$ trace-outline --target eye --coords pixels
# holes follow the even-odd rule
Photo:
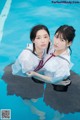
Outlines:
[[[64,42],[65,41],[62,37],[61,40],[62,41]]]
[[[44,36],[44,38],[48,38],[48,36]]]
[[[36,39],[40,39],[40,37],[36,37]]]

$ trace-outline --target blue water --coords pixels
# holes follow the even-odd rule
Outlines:
[[[36,24],[40,24],[38,23],[44,24],[49,28],[51,35],[51,39],[52,41],[55,30],[61,25],[64,24],[68,24],[73,26],[76,30],[76,36],[72,45],[72,53],[71,58],[74,65],[72,69],[74,71],[79,74],[80,74],[80,46],[79,48],[80,42],[80,25],[80,4],[55,4],[51,3],[51,0],[40,0],[42,1],[36,0],[16,0],[18,1],[12,0],[9,13],[5,21],[3,28],[3,34],[2,38],[0,42],[0,109],[11,109],[11,120],[28,120],[26,119],[33,120],[80,120],[80,113],[78,112],[77,112],[73,114],[72,113],[68,114],[61,114],[57,111],[54,110],[45,104],[42,97],[38,99],[34,103],[34,100],[30,101],[29,100],[24,102],[22,98],[15,95],[7,95],[7,85],[1,78],[4,72],[3,70],[5,67],[6,66],[14,61],[21,51],[25,48],[27,43],[30,43],[29,35],[31,27],[35,25]],[[2,11],[7,0],[0,0],[0,15]],[[1,26],[1,22],[0,24]]]

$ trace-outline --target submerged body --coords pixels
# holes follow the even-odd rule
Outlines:
[[[62,81],[68,77],[69,77],[70,73],[71,66],[70,57],[70,47],[72,43],[75,36],[75,30],[72,26],[64,25],[62,26],[60,26],[56,31],[54,36],[54,40],[52,49],[52,53],[51,51],[49,55],[48,58],[46,55],[45,59],[46,57],[47,57],[47,58],[46,62],[47,61],[46,63],[45,60],[44,58],[44,64],[43,67],[44,71],[44,75],[38,73],[34,71],[31,71],[29,76],[33,76],[39,78],[39,80],[46,82],[55,84],[60,82],[61,81]]]

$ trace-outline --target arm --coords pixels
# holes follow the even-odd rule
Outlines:
[[[68,77],[70,74],[70,73],[69,69],[67,65],[63,66],[60,66],[58,70],[56,70],[56,75],[55,72],[51,72],[47,71],[46,74],[44,73],[46,75],[43,75],[33,71],[29,72],[28,75],[29,76],[31,77],[32,75],[35,79],[36,78],[41,81],[48,83],[51,83],[56,84],[60,82],[64,79]]]
[[[37,78],[39,80],[44,82],[51,83],[52,82],[52,78],[48,76],[37,73],[37,72],[32,71],[28,73],[25,73],[29,76],[32,76]]]

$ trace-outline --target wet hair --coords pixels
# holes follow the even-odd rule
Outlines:
[[[69,42],[73,42],[73,40],[75,36],[75,29],[71,26],[67,25],[63,25],[61,26],[56,30],[55,34],[58,33],[58,36],[63,38],[64,40]],[[69,47],[69,48],[72,53],[71,47],[70,49],[70,45]]]
[[[35,26],[31,29],[30,35],[30,39],[32,42],[35,40],[37,32],[40,30],[44,30],[48,33],[49,37],[50,35],[48,28],[44,25],[40,24]],[[47,50],[47,54],[48,53],[50,46],[50,42],[49,42]],[[33,54],[35,51],[35,44],[33,43]]]

